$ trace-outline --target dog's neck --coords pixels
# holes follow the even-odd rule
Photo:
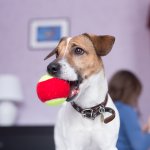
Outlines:
[[[87,108],[97,105],[101,103],[105,100],[105,97],[108,91],[108,87],[106,78],[104,72],[104,70],[102,70],[98,73],[93,75],[87,79],[83,81],[83,82],[80,86],[80,92],[79,94],[74,101],[76,104],[83,108]]]

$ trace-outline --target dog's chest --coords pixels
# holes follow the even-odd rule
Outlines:
[[[77,114],[77,116],[73,119],[69,119],[68,117],[69,120],[65,122],[63,127],[64,131],[64,136],[69,142],[70,140],[71,139],[67,137],[73,137],[74,142],[79,140],[79,144],[81,142],[86,148],[86,150],[91,150],[98,149],[98,144],[96,143],[101,143],[102,146],[104,144],[103,139],[105,139],[106,143],[109,143],[111,141],[106,141],[110,135],[109,129],[107,129],[107,126],[101,121],[100,116],[96,118],[94,119],[96,120],[91,120],[84,118],[79,114]]]
[[[82,114],[73,109],[71,105],[70,106],[66,106],[65,111],[65,115],[63,120],[64,124],[64,128],[65,127],[67,131],[74,132],[74,131],[77,132],[86,132],[86,134],[92,135],[92,133],[96,134],[97,132],[102,133],[106,127],[104,123],[103,122],[103,116],[101,115],[97,116],[94,120],[83,117]]]

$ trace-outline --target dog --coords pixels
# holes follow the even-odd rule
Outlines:
[[[71,87],[70,94],[66,101],[61,108],[59,112],[58,117],[55,128],[54,135],[56,150],[117,150],[116,144],[118,137],[119,128],[120,124],[118,111],[113,103],[111,98],[108,93],[108,86],[106,78],[104,71],[104,66],[101,57],[108,54],[112,48],[115,40],[115,37],[107,35],[97,35],[85,33],[74,37],[63,37],[60,41],[57,46],[45,59],[45,60],[52,56],[56,54],[56,59],[47,66],[47,72],[54,76],[68,81]]]

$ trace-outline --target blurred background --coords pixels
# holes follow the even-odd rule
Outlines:
[[[19,125],[47,125],[55,123],[57,114],[59,107],[49,107],[41,103],[38,99],[36,93],[36,86],[37,82],[42,75],[45,74],[47,65],[50,61],[43,61],[44,57],[53,49],[51,47],[47,48],[43,47],[37,49],[30,46],[31,32],[30,28],[33,20],[38,20],[43,19],[47,20],[56,19],[67,19],[69,26],[68,25],[69,36],[73,36],[84,32],[98,34],[108,34],[116,36],[116,41],[112,51],[104,60],[106,74],[109,80],[113,73],[120,69],[127,69],[132,71],[139,77],[143,84],[144,88],[140,101],[140,107],[142,114],[142,121],[146,120],[150,112],[149,105],[150,107],[150,99],[149,92],[150,84],[149,80],[150,74],[149,66],[150,62],[150,29],[148,26],[150,0],[126,0],[122,1],[118,0],[113,1],[97,0],[93,1],[89,0],[77,0],[75,1],[67,0],[1,0],[0,2],[0,74],[10,74],[16,76],[19,78],[22,90],[22,101],[19,107],[19,115],[16,124]]]

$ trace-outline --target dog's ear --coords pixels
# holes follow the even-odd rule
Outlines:
[[[55,54],[57,55],[57,47],[53,50],[52,51],[52,52],[45,57],[44,60],[48,59],[49,58]],[[66,37],[62,37],[59,42],[58,45],[64,40],[66,39]]]
[[[96,51],[97,55],[102,56],[104,56],[108,54],[112,48],[115,41],[115,37],[114,36],[106,35],[99,36],[85,33],[82,35],[85,35],[87,37],[91,40]]]
[[[57,53],[57,49],[56,48],[50,52],[44,59],[45,60],[49,58],[55,54]]]

